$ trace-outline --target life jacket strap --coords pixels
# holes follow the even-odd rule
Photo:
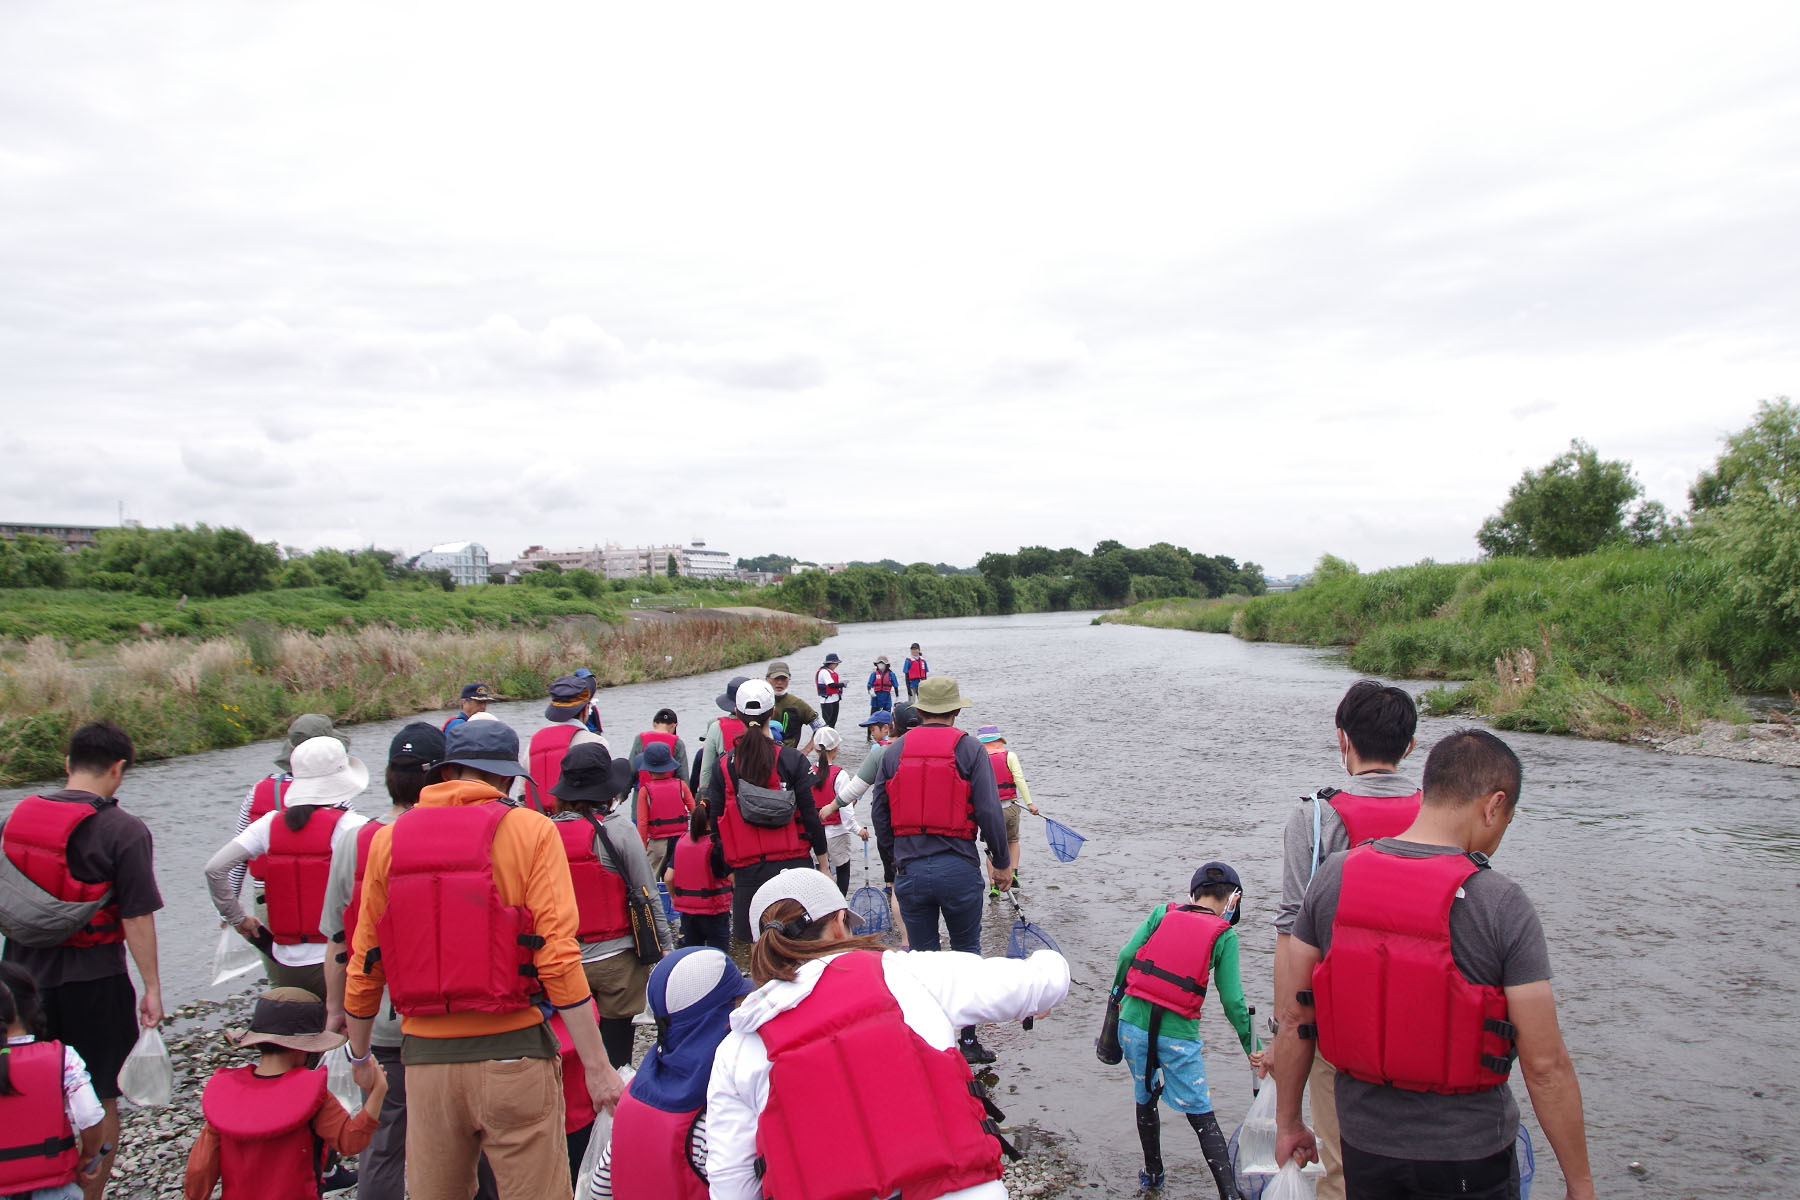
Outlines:
[[[1204,998],[1207,993],[1207,987],[1191,978],[1163,969],[1150,960],[1134,957],[1131,964],[1131,968],[1168,983],[1184,991]]]
[[[73,1136],[51,1136],[36,1144],[0,1148],[0,1162],[19,1160],[38,1157],[55,1157],[73,1148],[76,1144]]]

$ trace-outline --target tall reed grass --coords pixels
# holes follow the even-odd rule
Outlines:
[[[479,678],[509,697],[542,696],[552,678],[586,665],[607,686],[678,677],[780,656],[822,640],[829,628],[803,617],[694,617],[613,627],[597,619],[574,620],[548,628],[440,631],[373,626],[337,633],[283,631],[252,623],[232,634],[203,641],[149,641],[123,645],[103,658],[80,657],[57,639],[42,635],[25,644],[0,642],[0,782],[49,779],[59,774],[68,733],[88,719],[115,719],[131,733],[144,760],[237,745],[282,734],[295,714],[316,710],[348,723],[452,708],[463,684]]]

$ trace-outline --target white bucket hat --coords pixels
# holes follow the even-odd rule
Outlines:
[[[367,789],[370,779],[369,769],[358,757],[349,754],[344,745],[334,737],[322,736],[309,739],[296,746],[291,755],[292,783],[283,795],[284,804],[330,805],[350,800]]]

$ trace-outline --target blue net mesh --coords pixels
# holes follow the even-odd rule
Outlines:
[[[1055,941],[1044,929],[1021,917],[1013,925],[1007,945],[1006,958],[1023,959],[1038,950],[1046,948],[1060,952],[1060,948]]]
[[[1045,817],[1048,844],[1056,858],[1062,862],[1069,862],[1075,859],[1087,838],[1058,821]]]
[[[1266,1175],[1256,1174],[1246,1174],[1239,1170],[1239,1142],[1242,1129],[1241,1123],[1238,1128],[1233,1130],[1228,1140],[1228,1155],[1231,1168],[1242,1200],[1260,1200],[1270,1177]]]
[[[849,899],[848,906],[863,922],[858,933],[879,933],[887,931],[890,926],[890,912],[885,893],[881,889],[871,886],[864,886],[855,890]]]
[[[1521,1123],[1518,1128],[1515,1149],[1520,1185],[1520,1200],[1529,1200],[1532,1182],[1535,1171],[1535,1157],[1531,1139],[1526,1127]]]

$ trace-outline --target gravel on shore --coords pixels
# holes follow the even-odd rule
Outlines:
[[[1641,739],[1655,748],[1667,753],[1708,757],[1800,767],[1800,726],[1781,720],[1744,724],[1733,724],[1719,719],[1703,722],[1699,731],[1685,735],[1644,734]]]
[[[121,1139],[107,1196],[120,1200],[180,1200],[187,1156],[204,1123],[199,1106],[201,1090],[216,1069],[248,1064],[255,1056],[228,1043],[224,1030],[246,1028],[260,985],[222,1001],[206,1000],[184,1005],[171,1012],[162,1032],[174,1066],[175,1086],[170,1105],[142,1110],[121,1101]],[[1021,1200],[1054,1200],[1086,1193],[1083,1169],[1071,1160],[1057,1134],[1032,1126],[1009,1127],[1004,1132],[1025,1157],[1007,1165],[1005,1179],[1010,1195]],[[632,1060],[640,1061],[655,1039],[652,1026],[639,1026]],[[358,1192],[352,1188],[329,1195],[353,1200]]]

